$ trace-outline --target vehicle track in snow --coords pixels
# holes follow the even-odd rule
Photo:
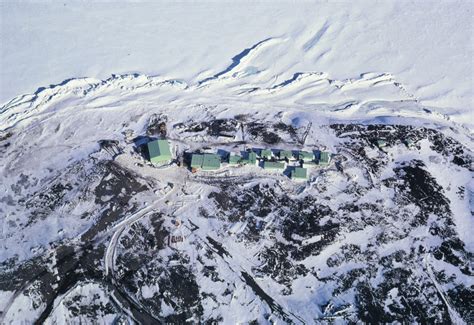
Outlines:
[[[436,279],[435,275],[433,271],[432,265],[430,264],[432,257],[431,253],[425,256],[424,261],[425,267],[427,271],[426,271],[428,275],[440,296],[445,304],[449,314],[450,319],[454,324],[459,325],[463,325],[467,323],[460,317],[458,313],[453,307],[443,289]]]
[[[114,231],[112,237],[107,246],[106,253],[104,258],[105,272],[105,276],[108,276],[110,271],[113,277],[114,267],[114,259],[116,246],[119,239],[124,230],[131,225],[155,210],[155,209],[159,208],[160,204],[164,202],[167,198],[176,193],[178,188],[176,185],[172,190],[159,200],[155,201],[150,205],[124,219],[120,223],[113,227],[112,231]]]

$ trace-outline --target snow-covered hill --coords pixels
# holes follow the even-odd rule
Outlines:
[[[440,114],[434,113],[415,99],[390,75],[365,74],[354,80],[332,80],[324,73],[300,73],[286,81],[272,84],[263,77],[247,73],[263,48],[260,44],[222,72],[193,85],[141,75],[114,76],[108,80],[76,79],[10,101],[1,111],[2,138],[1,210],[3,214],[2,269],[3,322],[22,320],[54,323],[119,319],[141,322],[268,322],[309,323],[336,320],[378,322],[470,322],[472,318],[472,192],[472,141],[469,129]],[[332,165],[312,170],[308,182],[298,183],[279,173],[269,173],[258,167],[226,167],[218,172],[193,174],[181,164],[158,168],[146,162],[142,145],[150,139],[166,133],[179,164],[186,163],[186,153],[201,150],[239,152],[248,148],[299,149],[326,149],[335,154]],[[170,244],[167,236],[175,234],[186,238],[182,243]],[[385,139],[388,147],[380,149],[375,146],[377,139]]]
[[[100,39],[94,14],[72,48],[58,66],[71,65],[71,70],[48,66],[55,78],[37,72],[28,87],[41,80],[58,78],[67,80],[9,100],[0,109],[0,320],[1,324],[138,323],[272,324],[431,323],[469,324],[474,322],[473,219],[474,204],[471,65],[464,60],[472,52],[472,36],[458,30],[458,24],[465,27],[470,7],[454,4],[434,5],[401,3],[379,7],[329,4],[293,6],[255,5],[247,16],[232,5],[222,7],[170,5],[156,18],[157,6],[146,13],[134,4],[126,4],[128,22],[136,27],[124,33],[133,45],[108,49],[102,72],[85,73],[99,78],[69,78],[82,74],[101,53],[102,47],[81,48],[91,35]],[[222,155],[263,148],[278,150],[325,150],[333,153],[330,165],[311,167],[307,181],[295,181],[280,172],[271,172],[256,166],[223,166],[219,171],[191,173],[188,167],[191,152],[216,152]],[[170,164],[155,167],[147,159],[146,142],[160,137],[168,139],[175,159]],[[19,33],[28,33],[41,17],[54,16],[56,7],[38,5],[34,18],[16,5],[0,4],[11,13],[10,23],[31,19]],[[112,46],[117,39],[110,34],[125,11],[102,4],[94,13],[102,18],[105,43]],[[1,37],[18,53],[17,63],[29,55],[9,37],[13,25],[2,25]],[[13,75],[14,65],[2,64],[2,90],[19,92],[17,81],[5,88],[5,75]],[[83,13],[85,7],[65,5],[63,23]],[[160,30],[159,52],[141,43],[153,39],[155,30]],[[215,44],[230,44],[210,52],[202,37],[215,37]],[[99,75],[123,69],[152,72],[117,74],[103,80]],[[48,54],[55,53],[58,35],[50,33]],[[139,49],[140,57],[125,58],[129,48]],[[77,35],[76,23],[61,35]],[[15,62],[2,48],[2,62]],[[162,30],[146,22],[153,17]],[[62,19],[41,30],[54,29]],[[203,17],[189,14],[195,8]],[[32,43],[33,50],[45,43]],[[176,29],[187,36],[176,37]],[[377,145],[382,138],[387,146]]]

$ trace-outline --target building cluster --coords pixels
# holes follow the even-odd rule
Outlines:
[[[250,150],[242,155],[231,153],[224,160],[219,154],[206,153],[202,154],[198,153],[192,154],[190,167],[194,170],[198,170],[209,171],[221,169],[221,164],[232,166],[254,165],[259,166],[266,170],[277,171],[283,172],[288,171],[289,176],[294,179],[307,179],[308,175],[307,168],[319,166],[325,166],[329,164],[331,156],[329,152],[323,151],[295,151],[283,150],[276,152],[269,149],[264,149],[257,151]]]
[[[289,176],[294,179],[307,179],[308,175],[308,168],[328,165],[331,158],[331,153],[324,151],[297,151],[283,150],[277,151],[269,149],[264,149],[260,150],[251,150],[246,152],[242,155],[232,153],[223,158],[222,156],[214,153],[192,153],[190,161],[190,166],[193,171],[201,170],[206,171],[212,171],[220,169],[222,165],[235,166],[253,165],[262,167],[263,169],[283,172],[288,171]],[[166,140],[156,140],[148,143],[148,150],[151,163],[162,163],[170,161],[172,157],[169,144]]]

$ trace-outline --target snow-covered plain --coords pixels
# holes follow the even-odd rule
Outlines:
[[[169,3],[142,4],[138,3],[84,3],[78,2],[18,3],[0,2],[1,27],[0,76],[0,102],[6,102],[15,97],[70,78],[89,77],[104,79],[112,74],[137,73],[184,81],[192,85],[229,67],[230,58],[265,40],[272,39],[274,43],[244,74],[260,72],[266,81],[277,84],[300,72],[325,72],[332,79],[358,78],[362,73],[391,74],[395,80],[403,85],[408,93],[438,113],[446,114],[464,122],[473,118],[470,114],[473,102],[473,5],[471,1],[438,3],[404,1],[376,3],[368,1],[355,2],[293,3]]]

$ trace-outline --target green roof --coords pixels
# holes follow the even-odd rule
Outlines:
[[[220,166],[221,160],[219,155],[215,154],[204,154],[202,166],[203,171],[204,170],[216,170],[220,168]]]
[[[307,179],[307,169],[305,168],[296,167],[292,172],[291,170],[291,178],[300,179]]]
[[[235,165],[241,162],[242,161],[242,157],[237,155],[231,155],[229,158],[229,164],[234,165]]]
[[[273,162],[265,161],[263,167],[265,169],[284,169],[286,164],[278,162]]]
[[[286,158],[291,159],[293,156],[292,152],[287,150],[283,150],[279,152],[279,157],[282,159]]]
[[[257,154],[254,152],[248,152],[247,155],[246,159],[242,159],[242,163],[246,164],[255,165],[256,165],[257,159]]]
[[[319,163],[322,164],[328,164],[330,159],[330,154],[329,152],[321,151],[319,157]]]
[[[309,167],[313,167],[317,166],[317,163],[314,161],[304,161],[303,163],[303,167],[307,166]]]
[[[147,144],[150,160],[153,163],[162,163],[168,161],[172,159],[169,143],[165,140],[156,140],[152,141]]]
[[[191,167],[194,168],[201,168],[203,163],[203,155],[199,154],[193,154],[192,156],[191,163]]]
[[[248,163],[251,164],[255,165],[257,160],[257,155],[254,151],[248,153]]]
[[[377,142],[377,146],[380,147],[385,147],[386,145],[386,141],[382,139],[378,139]]]
[[[415,143],[412,139],[408,138],[409,139],[405,139],[405,144],[410,147],[415,145]]]
[[[263,149],[261,152],[260,156],[263,158],[267,158],[268,159],[272,157],[272,151],[269,149]]]
[[[314,155],[313,152],[304,151],[300,151],[298,154],[298,158],[301,160],[305,160],[305,161],[309,160],[313,160],[314,159]]]

